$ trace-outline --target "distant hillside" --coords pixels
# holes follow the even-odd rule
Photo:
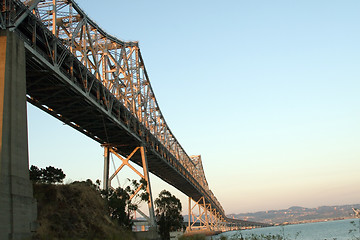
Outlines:
[[[295,223],[311,222],[350,218],[354,217],[354,214],[352,208],[356,208],[360,209],[360,204],[355,204],[353,205],[331,206],[323,206],[316,208],[307,208],[295,206],[287,209],[279,210],[262,211],[253,213],[249,213],[233,214],[228,215],[228,217],[233,218],[250,221],[260,222],[272,224]]]

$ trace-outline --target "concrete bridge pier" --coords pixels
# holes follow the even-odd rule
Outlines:
[[[29,179],[27,120],[26,97],[26,82],[25,51],[24,44],[14,32],[0,30],[0,131],[1,135],[0,142],[0,239],[31,239],[31,231],[34,230],[37,212],[36,201],[33,197],[33,192],[32,185]]]

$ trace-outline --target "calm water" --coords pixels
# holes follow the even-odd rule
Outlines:
[[[291,240],[295,239],[300,240],[341,240],[356,239],[360,239],[359,227],[360,221],[359,219],[349,219],[345,220],[341,220],[326,222],[312,223],[292,225],[272,227],[238,231],[227,232],[217,236],[209,237],[208,240],[215,240],[220,239],[221,236],[226,236],[228,240],[234,239],[240,239],[240,232],[243,237],[250,236],[253,234],[262,235],[260,234],[269,235],[276,235],[278,234],[287,237],[283,239]],[[353,221],[355,223],[350,223]],[[350,233],[348,232],[354,230]]]

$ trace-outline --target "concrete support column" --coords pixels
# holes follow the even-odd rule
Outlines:
[[[14,32],[2,30],[0,32],[0,239],[30,239],[31,231],[34,230],[36,218],[36,202],[33,196],[32,184],[29,179],[28,146],[27,125],[26,90],[25,48],[23,43]]]
[[[104,190],[108,191],[109,187],[109,169],[110,151],[109,146],[104,145],[104,166],[103,183],[103,190]]]

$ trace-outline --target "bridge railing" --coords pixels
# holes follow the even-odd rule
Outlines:
[[[206,192],[207,197],[223,215],[224,212],[220,204],[208,186],[203,169],[200,157],[189,157],[167,125],[156,99],[141,54],[138,42],[125,42],[106,33],[93,21],[87,15],[73,0],[2,0],[1,10],[7,14],[1,14],[0,23],[2,27],[16,29],[29,14],[35,15],[49,31],[62,42],[63,46],[69,50],[57,54],[57,47],[48,50],[57,66],[61,67],[67,56],[67,52],[71,52],[111,93],[129,111],[147,128],[150,132],[182,165]],[[110,112],[114,103],[113,98],[107,98],[105,93],[103,99]],[[84,81],[88,86],[92,82]],[[85,88],[91,89],[90,85]]]

